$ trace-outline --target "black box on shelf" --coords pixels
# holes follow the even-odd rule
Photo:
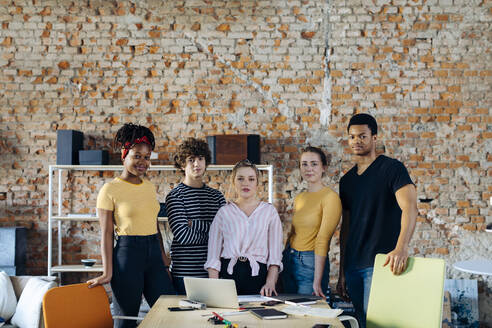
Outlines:
[[[80,150],[79,153],[79,159],[80,165],[107,165],[109,162],[109,152],[106,150]]]
[[[248,159],[255,164],[260,164],[260,135],[216,135],[214,136],[208,136],[207,141],[211,154],[211,164],[234,164],[241,160]]]
[[[75,130],[57,130],[57,165],[79,165],[79,150],[83,150],[83,132]]]

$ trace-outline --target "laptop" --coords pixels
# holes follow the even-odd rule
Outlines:
[[[194,278],[196,277],[183,277],[187,298],[194,301],[205,303],[208,307],[227,308],[237,308],[239,307],[237,294],[234,280],[228,279]]]

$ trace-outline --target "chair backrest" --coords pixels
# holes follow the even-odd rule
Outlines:
[[[64,327],[79,328],[85,328],[89,327],[98,328],[113,328],[113,322],[110,311],[109,301],[105,290],[101,285],[90,289],[87,284],[83,283],[53,288],[46,293],[43,299],[43,313],[46,328],[60,328]]]
[[[409,257],[407,269],[401,274],[397,276],[392,273],[389,266],[383,267],[386,258],[385,254],[377,254],[375,261],[367,313],[367,328],[423,328],[434,328],[441,327],[441,320],[443,301],[443,295],[445,268],[445,262],[441,259]]]

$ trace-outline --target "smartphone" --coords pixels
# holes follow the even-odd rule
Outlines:
[[[168,310],[171,311],[191,311],[195,310],[195,308],[189,307],[168,307]]]
[[[315,324],[315,325],[311,327],[313,328],[329,328],[332,326],[329,324]]]
[[[261,303],[261,305],[266,306],[273,306],[275,305],[285,303],[281,301],[271,300],[269,301],[268,301]]]

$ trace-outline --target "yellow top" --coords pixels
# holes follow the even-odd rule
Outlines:
[[[292,221],[292,234],[290,238],[290,246],[294,249],[300,251],[310,251],[314,250],[315,254],[321,256],[327,256],[331,239],[340,219],[342,208],[341,201],[337,193],[328,187],[325,187],[316,192],[303,192],[296,197],[294,201],[294,215]]]
[[[151,235],[157,233],[157,217],[160,207],[157,199],[155,186],[147,180],[143,179],[141,184],[133,184],[116,177],[114,180],[105,184],[100,191],[97,198],[97,208],[106,210],[113,211],[114,217],[115,230],[118,235]]]

